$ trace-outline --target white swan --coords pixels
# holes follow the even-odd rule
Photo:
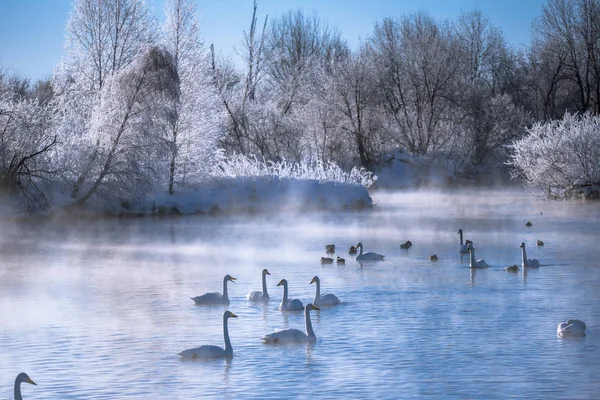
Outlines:
[[[459,229],[457,233],[458,234],[460,235],[460,240],[459,249],[458,247],[459,253],[465,254],[470,252],[469,251],[468,247],[469,243],[473,243],[469,240],[467,240],[463,245],[463,233],[462,229]]]
[[[535,259],[527,259],[526,254],[525,243],[521,242],[520,246],[522,250],[522,267],[525,268],[527,267],[531,268],[535,268],[540,266],[539,260]]]
[[[309,284],[316,283],[316,291],[314,300],[313,304],[320,307],[325,306],[335,305],[340,303],[340,299],[336,295],[332,294],[328,294],[320,295],[320,280],[318,276],[314,276]]]
[[[470,253],[470,268],[487,268],[489,265],[483,259],[477,260],[475,260],[474,250],[471,243],[468,244],[468,245]]]
[[[304,307],[303,303],[298,299],[288,299],[288,283],[286,279],[282,279],[277,286],[283,286],[283,296],[282,301],[279,307],[279,310],[284,311],[295,311],[302,310]]]
[[[557,329],[557,336],[561,338],[574,337],[581,337],[585,336],[585,332],[586,326],[584,322],[579,320],[573,319],[574,320],[569,320],[565,323],[558,324]]]
[[[262,269],[262,291],[251,291],[247,296],[247,300],[253,302],[266,302],[270,300],[270,297],[267,290],[266,279],[266,275],[271,275],[267,269]]]
[[[229,311],[225,311],[223,315],[223,328],[225,347],[225,349],[215,345],[204,345],[196,348],[188,349],[178,353],[183,358],[189,359],[204,358],[216,358],[233,357],[233,349],[230,341],[227,322],[230,317],[237,318],[237,315]]]
[[[313,330],[309,312],[312,310],[319,310],[319,308],[310,303],[305,307],[305,323],[306,333],[305,333],[298,329],[292,328],[274,332],[263,336],[262,340],[267,344],[281,344],[304,343],[311,343],[316,341],[316,336]]]
[[[359,253],[357,257],[356,258],[357,261],[372,260],[383,260],[385,256],[383,255],[372,252],[369,252],[363,253],[363,245],[360,241],[356,246],[357,249]]]
[[[216,292],[212,292],[206,293],[202,295],[190,298],[197,304],[200,305],[215,304],[219,304],[228,305],[230,302],[228,297],[227,286],[228,281],[234,282],[237,278],[234,278],[229,275],[225,275],[223,279],[223,293]]]
[[[22,382],[25,382],[33,385],[37,385],[26,373],[22,372],[17,375],[17,376],[14,383],[14,399],[17,400],[22,400],[21,390],[20,387]]]

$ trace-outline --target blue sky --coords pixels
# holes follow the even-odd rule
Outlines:
[[[261,22],[267,13],[271,20],[290,10],[300,9],[308,13],[315,12],[332,26],[337,26],[343,37],[353,48],[372,32],[374,22],[389,16],[400,16],[424,10],[438,20],[455,20],[462,12],[480,9],[492,23],[503,31],[508,42],[516,47],[529,45],[533,18],[539,17],[544,0],[258,0],[258,15]],[[0,67],[34,80],[50,76],[55,66],[63,55],[64,29],[71,7],[72,0],[0,0]],[[218,51],[235,56],[234,46],[240,47],[243,31],[247,30],[252,12],[253,0],[199,0],[200,19],[203,27],[202,31],[207,43],[213,43]],[[164,0],[147,0],[154,9],[158,19],[163,21]]]

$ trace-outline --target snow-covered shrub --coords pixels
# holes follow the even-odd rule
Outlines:
[[[310,179],[322,182],[334,182],[347,183],[361,185],[367,188],[373,184],[377,178],[373,173],[368,171],[363,168],[354,168],[349,172],[342,169],[334,162],[324,162],[319,159],[306,160],[300,163],[289,162],[283,159],[281,162],[265,161],[261,161],[255,157],[249,157],[238,154],[221,158],[220,162],[215,165],[213,172],[213,177],[227,177],[231,178],[235,177],[254,176],[276,176],[280,178]]]
[[[529,134],[522,139],[513,143],[514,152],[510,159],[509,164],[514,166],[513,177],[521,178],[532,188],[541,190],[546,197],[557,197],[570,196],[585,189],[587,191],[600,184],[600,116],[595,116],[589,113],[579,116],[566,113],[563,119],[546,123],[537,123],[531,128],[527,130]]]

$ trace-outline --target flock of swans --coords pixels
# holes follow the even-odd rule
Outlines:
[[[264,335],[261,340],[266,344],[303,344],[316,342],[316,336],[312,326],[310,311],[315,310],[322,310],[318,307],[338,305],[340,300],[335,294],[321,294],[321,283],[318,276],[314,276],[310,283],[315,283],[316,289],[313,301],[305,306],[301,300],[289,297],[287,280],[282,278],[276,286],[283,286],[283,297],[278,309],[282,311],[297,311],[304,310],[305,332],[295,328],[280,330]],[[232,312],[228,310],[223,313],[222,319],[224,340],[224,348],[214,345],[204,345],[179,352],[180,357],[186,359],[208,359],[233,357],[233,350],[228,331],[228,319],[238,317]],[[228,282],[235,283],[236,278],[229,275],[225,275],[222,282],[222,293],[216,292],[211,292],[191,298],[196,305],[230,305],[227,287]],[[583,321],[572,319],[557,325],[557,337],[562,338],[580,337],[585,336],[586,325]],[[485,268],[490,267],[486,261],[475,257],[475,249],[471,240],[463,240],[463,230],[459,229],[457,233],[460,237],[458,250],[459,254],[469,254],[470,260],[470,268]],[[245,296],[249,302],[264,303],[271,301],[267,287],[266,276],[271,275],[267,269],[262,269],[262,291],[252,291]],[[383,261],[385,256],[374,252],[364,252],[363,244],[359,242],[356,246],[351,246],[348,253],[356,256],[356,261]],[[37,384],[25,373],[17,374],[14,385],[14,400],[22,400],[21,389],[21,383]],[[540,262],[536,259],[527,258],[525,242],[520,242],[522,260],[521,265],[523,269],[540,267]],[[332,264],[334,260],[328,257],[321,257],[321,264]],[[335,245],[326,245],[327,254],[335,254]],[[517,265],[506,267],[505,271],[516,272],[520,269]],[[408,241],[400,245],[401,249],[408,250],[413,244]],[[439,257],[435,254],[429,257],[431,261],[437,261]],[[338,256],[337,263],[344,264],[345,260]],[[535,245],[544,246],[543,242],[539,239]]]

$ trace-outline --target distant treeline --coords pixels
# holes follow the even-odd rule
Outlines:
[[[371,170],[386,163],[399,150],[442,169],[451,180],[512,173],[549,192],[567,192],[576,186],[598,184],[598,159],[589,142],[574,146],[567,164],[586,158],[585,171],[542,182],[539,164],[523,162],[525,156],[544,158],[546,153],[531,151],[557,129],[565,135],[572,131],[552,122],[565,116],[595,133],[577,136],[578,140],[597,141],[600,106],[600,0],[549,0],[533,25],[533,40],[526,49],[515,49],[507,43],[501,30],[477,9],[464,13],[454,21],[437,21],[425,13],[403,15],[374,22],[373,31],[357,49],[351,50],[338,31],[313,14],[291,11],[277,19],[259,18],[256,2],[249,14],[249,27],[238,27],[244,38],[243,64],[235,63],[204,43],[194,0],[167,0],[165,24],[159,26],[144,0],[75,0],[66,29],[66,57],[56,68],[51,80],[35,82],[0,71],[0,194],[29,212],[42,210],[59,198],[71,207],[107,203],[116,205],[158,189],[174,193],[181,187],[198,187],[211,175],[220,162],[237,154],[275,162],[333,162],[347,170],[357,167]],[[565,170],[551,159],[548,169]]]

